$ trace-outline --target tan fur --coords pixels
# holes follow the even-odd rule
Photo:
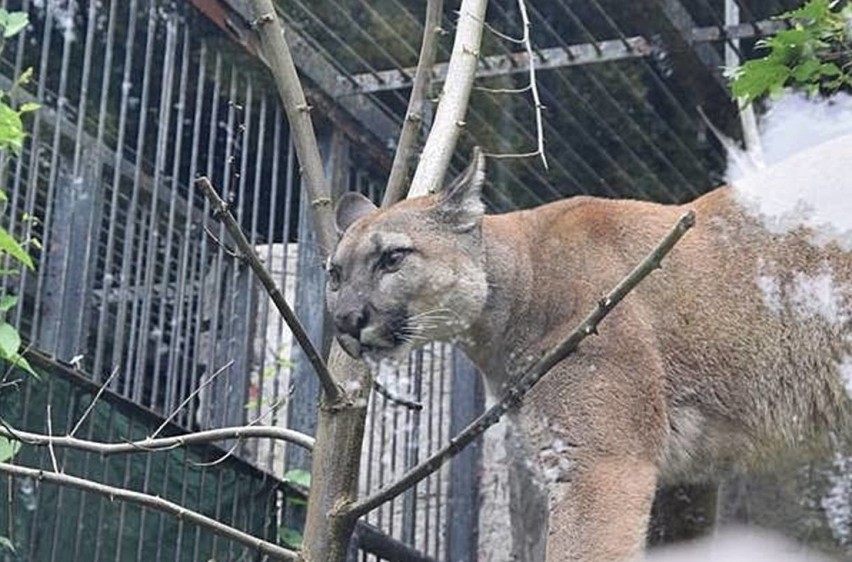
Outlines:
[[[525,399],[520,417],[531,459],[551,497],[547,561],[628,561],[640,553],[657,483],[705,479],[724,469],[764,462],[788,446],[821,442],[845,432],[850,400],[839,372],[841,363],[852,355],[852,257],[834,245],[812,246],[803,231],[784,236],[770,234],[736,202],[731,188],[720,188],[684,207],[578,197],[529,210],[479,218],[475,228],[454,229],[459,214],[470,223],[479,186],[456,188],[455,192],[404,202],[389,209],[367,213],[346,230],[331,261],[340,274],[340,286],[328,292],[332,315],[347,307],[368,305],[372,322],[381,323],[384,310],[404,308],[410,317],[428,318],[431,310],[439,321],[408,328],[412,341],[375,355],[401,354],[424,339],[456,340],[477,364],[494,392],[566,335],[606,291],[615,285],[661,238],[688,207],[695,210],[699,222],[666,259],[663,269],[644,281],[601,325],[599,336],[586,339],[577,353],[556,366]],[[831,319],[795,297],[796,279],[830,273],[843,315]],[[415,250],[395,273],[375,275],[368,253],[382,244],[380,238],[403,233]]]

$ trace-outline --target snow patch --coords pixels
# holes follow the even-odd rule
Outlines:
[[[761,120],[761,138],[766,168],[746,168],[741,163],[748,158],[741,154],[730,154],[728,176],[741,203],[762,222],[771,233],[785,234],[802,227],[812,231],[812,242],[819,245],[835,242],[852,252],[852,96],[840,94],[829,100],[807,99],[797,95],[789,95],[774,103]]]

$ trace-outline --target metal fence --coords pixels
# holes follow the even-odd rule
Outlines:
[[[282,286],[319,347],[323,341],[323,272],[300,191],[298,167],[283,116],[262,68],[184,3],[152,0],[24,1],[5,4],[7,9],[29,10],[32,23],[28,32],[5,45],[0,62],[3,87],[32,67],[33,81],[13,95],[17,101],[32,100],[43,104],[28,124],[30,132],[23,154],[6,162],[4,183],[10,197],[2,221],[18,238],[40,242],[29,247],[37,268],[3,280],[5,292],[22,298],[11,319],[36,348],[58,361],[48,382],[30,381],[22,392],[39,398],[2,411],[5,419],[26,429],[45,432],[44,405],[52,402],[54,415],[70,424],[92,393],[81,381],[109,382],[110,402],[90,424],[92,437],[113,440],[144,436],[154,422],[172,414],[178,427],[192,429],[251,423],[287,426],[310,432],[315,424],[316,380],[244,264],[231,251],[223,227],[208,219],[209,208],[192,181],[201,174],[211,177]],[[198,496],[201,511],[274,539],[278,528],[298,523],[282,520],[287,496],[281,480],[288,469],[308,467],[304,454],[271,442],[226,444],[236,457],[221,466],[199,467],[195,455],[210,460],[218,449],[107,461],[69,454],[66,468],[179,500]],[[424,405],[420,412],[380,396],[372,399],[364,450],[362,490],[379,488],[439,446],[480,408],[475,378],[448,347],[436,345],[416,353],[408,363],[379,377],[396,392]],[[59,491],[68,501],[53,501],[45,491],[15,524],[29,526],[27,560],[60,560],[72,545],[77,559],[159,560],[167,543],[177,559],[241,560],[253,556],[225,541],[184,529],[182,523],[138,510],[115,519],[77,493]],[[476,453],[473,449],[452,467],[444,469],[367,518],[387,537],[363,527],[358,534],[379,553],[393,536],[433,557],[460,560],[475,557],[476,499]],[[320,140],[336,190],[355,189],[378,198],[381,177],[354,145],[325,123]],[[49,466],[44,454],[26,453],[20,459],[23,464]],[[12,499],[19,505],[30,505],[19,481]],[[260,493],[267,499],[247,515],[242,511]],[[52,533],[54,547],[42,548],[43,533]],[[85,539],[94,532],[103,537],[92,547]],[[244,493],[231,479],[245,479]]]

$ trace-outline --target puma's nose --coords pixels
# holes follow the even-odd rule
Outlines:
[[[362,329],[368,324],[368,315],[366,310],[362,308],[359,310],[355,310],[336,315],[335,320],[335,327],[340,333],[349,335],[358,340]]]

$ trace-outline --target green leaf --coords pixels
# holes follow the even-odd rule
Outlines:
[[[842,75],[842,70],[834,63],[829,62],[821,64],[820,69],[820,74],[823,76],[838,76]]]
[[[0,437],[0,462],[6,462],[13,458],[17,453],[21,446],[21,442],[11,440],[5,437]]]
[[[756,59],[745,63],[735,72],[733,81],[731,85],[732,91],[735,97],[740,98],[747,104],[770,91],[782,87],[790,73],[790,69],[782,64],[769,59]]]
[[[0,355],[5,358],[9,359],[15,357],[18,353],[21,343],[21,338],[17,331],[12,325],[2,321],[0,324]]]
[[[284,481],[298,485],[306,488],[310,488],[311,482],[311,475],[309,471],[299,469],[295,469],[286,472],[284,476]]]
[[[13,295],[3,295],[0,299],[0,312],[6,312],[16,305],[18,301],[17,296]]]
[[[793,69],[791,75],[793,79],[800,83],[810,82],[817,74],[821,72],[821,63],[815,59],[808,59],[794,68]]]
[[[41,106],[40,104],[33,102],[25,102],[19,106],[18,111],[19,114],[23,114],[32,112],[38,110]]]
[[[4,228],[0,227],[0,253],[5,252],[7,253],[30,269],[34,269],[34,265],[31,258],[24,248],[19,244],[16,239],[7,232]]]
[[[13,89],[19,87],[23,86],[27,84],[31,81],[34,71],[32,67],[27,67],[19,76],[15,82]]]
[[[6,190],[0,189],[0,202],[4,202],[8,201],[8,197],[5,191]]]
[[[32,376],[37,379],[41,379],[41,376],[35,371],[24,357],[16,353],[15,355],[9,358],[10,362],[17,367],[23,370]]]
[[[803,6],[799,8],[780,15],[779,19],[809,20],[814,21],[820,21],[825,18],[830,14],[830,4],[829,0],[811,0]]]
[[[12,12],[7,15],[4,27],[4,38],[8,38],[16,35],[22,31],[29,24],[28,14],[25,12]]]
[[[19,114],[5,103],[0,103],[0,149],[8,149],[13,151],[18,154],[23,146],[24,134],[22,122]]]
[[[302,547],[303,537],[302,533],[297,530],[287,527],[281,527],[279,530],[279,539],[287,548],[298,549]]]

